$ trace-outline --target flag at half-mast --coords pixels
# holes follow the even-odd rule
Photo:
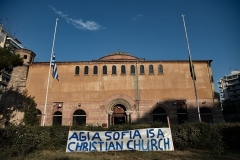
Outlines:
[[[196,80],[196,76],[194,68],[194,66],[190,57],[189,55],[189,65],[191,76],[193,80]]]
[[[53,53],[52,56],[51,61],[52,73],[52,77],[58,80],[59,80],[57,68],[56,64],[55,53]]]

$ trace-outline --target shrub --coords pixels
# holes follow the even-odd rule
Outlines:
[[[240,140],[240,123],[227,123],[225,124],[219,124],[218,127],[221,133],[224,144],[224,148],[230,150],[238,150],[239,152],[240,148],[239,144]]]
[[[24,108],[24,116],[23,121],[25,124],[26,125],[37,125],[39,124],[37,116],[37,113],[36,104],[33,98],[29,100],[31,101],[30,102],[29,106]]]
[[[3,153],[5,158],[7,156],[21,155],[25,155],[30,153],[36,150],[50,150],[65,149],[66,146],[69,128],[68,126],[47,126],[43,127],[39,126],[25,126],[21,125],[17,126],[10,125],[4,129],[0,129],[0,153]],[[216,153],[222,153],[224,149],[239,150],[240,148],[238,144],[240,141],[240,123],[232,124],[225,124],[213,125],[205,123],[186,123],[179,125],[172,125],[171,132],[172,130],[172,136],[175,149],[186,149],[191,148],[205,150],[210,150]],[[84,126],[72,126],[70,130],[95,131],[117,131],[138,129],[147,128],[161,128],[166,124],[155,123],[151,124],[138,124],[132,125],[128,124],[111,126],[108,128],[103,128],[99,126],[90,125]]]
[[[221,153],[223,151],[223,147],[222,136],[219,129],[217,125],[212,125],[205,123],[185,123],[181,125],[177,125],[173,126],[172,131],[173,140],[175,148],[182,149],[192,148],[197,149],[206,149]]]

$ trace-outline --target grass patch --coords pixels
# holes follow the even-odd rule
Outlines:
[[[52,160],[92,160],[96,159],[97,160],[148,160],[193,160],[191,159],[198,160],[207,159],[216,160],[239,160],[240,158],[240,153],[238,152],[233,152],[227,151],[220,155],[212,152],[211,151],[201,150],[194,150],[190,149],[192,150],[178,151],[180,150],[172,151],[152,151],[148,152],[140,151],[126,151],[98,152],[86,152],[70,153],[66,153],[65,150],[49,151],[50,150],[37,151],[32,153],[25,156],[20,156],[8,158],[6,156],[3,158],[1,153],[0,159],[4,159],[17,160],[21,159],[28,160],[41,160],[45,159]]]

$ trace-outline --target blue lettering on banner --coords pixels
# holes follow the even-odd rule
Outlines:
[[[102,131],[97,132],[85,131],[69,131],[68,141],[66,148],[66,152],[82,152],[103,151],[115,151],[128,150],[151,151],[169,151],[174,150],[172,141],[171,132],[169,128],[150,128],[146,129],[140,129],[124,131]]]
[[[102,151],[102,146],[104,142],[98,142],[100,145],[100,151]]]
[[[142,143],[141,150],[146,151],[150,150],[149,149],[149,140],[147,140],[147,144],[145,149],[144,146],[144,140],[142,140],[142,141],[141,145]]]
[[[114,146],[113,142],[110,142],[108,149],[109,150],[111,150],[112,147],[112,150],[115,150],[115,146]]]
[[[80,141],[84,141],[88,138],[86,136],[82,136],[86,133],[84,132],[80,132],[79,135],[79,139]]]
[[[123,141],[119,142],[121,143],[117,142],[116,143],[116,150],[123,150]]]
[[[166,139],[164,139],[164,148],[166,151],[166,147],[167,145],[169,150],[170,148],[170,144],[169,139],[168,137],[166,142]]]
[[[132,150],[134,149],[130,147],[130,142],[134,141],[133,140],[129,140],[127,143],[127,148],[131,150]]]
[[[70,138],[67,140],[76,139],[78,142],[78,136],[76,132],[74,132]]]
[[[105,145],[105,150],[108,151],[108,147],[107,149],[108,145],[108,142],[106,142]]]
[[[79,142],[77,142],[76,146],[75,151],[79,151],[77,150],[81,151],[82,149],[82,144],[81,142],[79,146]]]
[[[104,135],[108,138],[106,138],[107,142],[109,140],[111,140],[111,136],[108,134],[113,133],[108,131],[104,133],[106,134]]]
[[[134,139],[132,137],[132,131],[129,131],[130,139]]]
[[[154,149],[158,150],[157,145],[156,146],[157,142],[155,139],[151,139],[151,150],[155,150]]]
[[[91,145],[92,147],[90,148],[94,148],[90,151],[95,151],[96,149],[95,143],[96,144],[98,143],[96,142],[92,142]]]
[[[164,134],[161,129],[158,129],[158,133],[157,137],[158,139],[160,135],[161,136],[164,138]]]
[[[155,136],[154,131],[154,129],[149,129],[149,131],[150,137],[148,138],[153,138]]]
[[[141,140],[141,135],[139,131],[137,130],[135,130],[133,137],[133,139],[137,137],[139,137]]]
[[[129,131],[122,131],[121,138],[122,140],[124,138],[127,133],[129,133]]]
[[[115,132],[113,135],[113,139],[116,140],[118,140],[120,136],[120,133],[119,132]]]
[[[140,140],[136,141],[138,140],[134,140],[134,149],[136,150],[141,150],[140,146],[141,146]],[[138,142],[138,143],[137,144],[137,142]],[[137,148],[138,146],[138,149]]]
[[[162,150],[164,149],[160,147],[161,141],[164,139],[160,138],[158,142],[158,147],[161,151]]]
[[[69,148],[67,149],[71,152],[75,151],[70,148],[70,145],[75,144],[75,142],[70,142],[67,147]]]
[[[89,151],[88,148],[88,143],[87,142],[83,142],[82,145],[82,150],[85,151]]]
[[[92,138],[92,142],[93,141],[98,138],[100,142],[101,141],[102,141],[98,132],[96,132]]]

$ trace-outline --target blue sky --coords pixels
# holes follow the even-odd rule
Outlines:
[[[135,0],[38,0],[7,0],[1,1],[0,10],[0,17],[1,21],[9,31],[13,35],[21,41],[23,46],[37,54],[35,61],[45,62],[50,60],[55,23],[55,18],[59,18],[57,29],[55,45],[56,61],[90,61],[104,56],[113,52],[119,51],[126,52],[134,56],[148,60],[188,60],[188,53],[182,19],[180,15],[184,14],[186,23],[191,52],[192,60],[213,60],[212,66],[216,92],[218,92],[217,81],[232,70],[236,69],[240,70],[240,0]]]

